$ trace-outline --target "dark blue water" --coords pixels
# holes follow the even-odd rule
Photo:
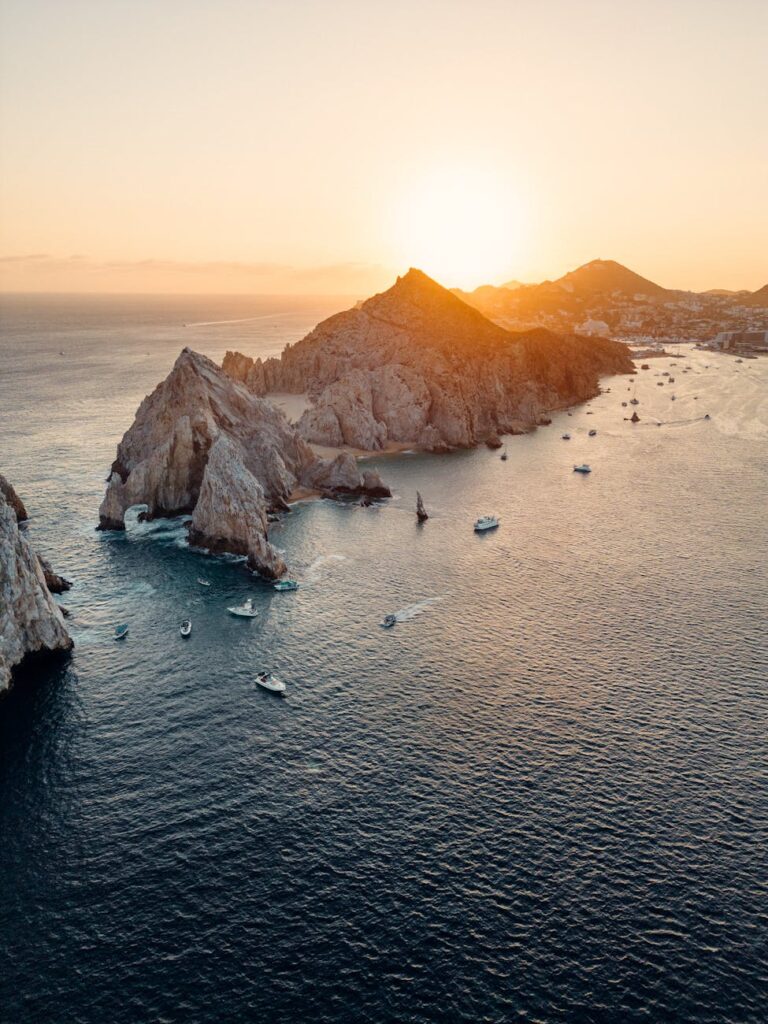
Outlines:
[[[272,535],[303,585],[296,594],[275,594],[232,559],[210,559],[186,549],[182,523],[132,524],[124,536],[93,532],[106,470],[141,398],[164,376],[183,343],[220,358],[227,347],[272,354],[332,310],[315,301],[155,300],[6,302],[0,369],[0,468],[14,481],[33,515],[32,540],[76,586],[65,597],[77,646],[71,663],[25,680],[0,704],[0,1018],[14,1022],[275,1021],[360,1022],[763,1022],[768,1016],[768,542],[766,538],[768,363],[684,352],[673,385],[657,386],[666,359],[638,379],[640,426],[624,423],[627,380],[606,381],[613,391],[530,436],[510,439],[508,462],[485,450],[442,457],[409,455],[373,460],[396,491],[392,502],[370,509],[330,502],[300,505]],[[284,702],[254,688],[253,674],[266,666],[289,683]],[[261,612],[254,622],[235,620],[224,609],[250,594]],[[501,529],[479,538],[470,523],[485,511],[501,515]],[[418,486],[433,517],[420,529],[412,511]],[[117,645],[109,635],[116,621],[130,622],[130,638]],[[178,620],[190,616],[195,627],[189,642],[178,637]],[[402,613],[391,632],[376,623],[389,610]],[[582,479],[571,468],[586,459],[595,471]]]

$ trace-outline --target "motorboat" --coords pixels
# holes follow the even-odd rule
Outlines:
[[[204,587],[211,587],[211,582],[205,578],[197,577],[197,583]]]
[[[242,605],[236,606],[231,606],[227,608],[228,612],[233,615],[239,617],[254,618],[258,615],[258,611],[253,606],[252,598],[248,598]]]
[[[500,456],[501,461],[505,461],[508,459],[508,455],[505,447]]]
[[[592,429],[588,431],[588,436],[592,437],[597,435],[597,431],[596,429]]]
[[[630,403],[628,404],[636,405],[640,404],[638,398],[637,400],[634,396],[630,401]]]
[[[287,579],[278,581],[273,584],[273,588],[277,591],[282,592],[296,591],[299,587],[299,583],[294,580]]]
[[[474,524],[474,528],[475,532],[483,532],[497,527],[500,525],[500,521],[498,517],[491,515],[485,515],[477,519]]]
[[[573,467],[573,471],[578,473],[587,474],[591,473],[591,467],[587,464],[581,464]]]
[[[397,622],[397,617],[393,614],[387,614],[381,622],[380,625],[384,628],[392,628]]]
[[[186,638],[190,636],[192,629],[192,625],[191,620],[183,620],[180,625],[180,633],[182,637]]]
[[[565,434],[561,435],[561,439],[567,440],[571,440],[571,435],[568,433],[563,433]]]
[[[121,640],[125,638],[128,634],[129,628],[128,624],[120,624],[115,626],[114,633],[114,640]]]
[[[257,674],[255,680],[259,686],[271,692],[283,695],[286,691],[286,684],[281,680],[274,676],[271,672],[264,671]]]

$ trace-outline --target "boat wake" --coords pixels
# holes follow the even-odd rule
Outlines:
[[[305,581],[310,583],[318,581],[323,574],[323,570],[332,564],[346,560],[346,556],[339,554],[326,555],[320,556],[308,567],[305,576]]]
[[[433,605],[443,600],[444,596],[435,596],[409,605],[399,610],[395,614],[395,618],[397,622],[404,622],[412,619],[420,615],[427,610]]]

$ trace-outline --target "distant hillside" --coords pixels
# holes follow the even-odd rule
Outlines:
[[[768,308],[768,284],[767,284],[755,292],[739,298],[740,304]]]
[[[597,293],[608,295],[617,292],[630,296],[637,294],[656,297],[661,297],[669,294],[669,290],[646,279],[613,260],[594,260],[570,272],[553,282],[569,292],[584,295],[593,295]]]

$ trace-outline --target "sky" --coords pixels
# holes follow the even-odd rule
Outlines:
[[[452,287],[554,278],[593,258],[615,259],[667,287],[757,289],[768,282],[768,2],[761,0],[444,0],[0,0],[0,288],[7,291],[193,292],[370,294],[413,265]]]

